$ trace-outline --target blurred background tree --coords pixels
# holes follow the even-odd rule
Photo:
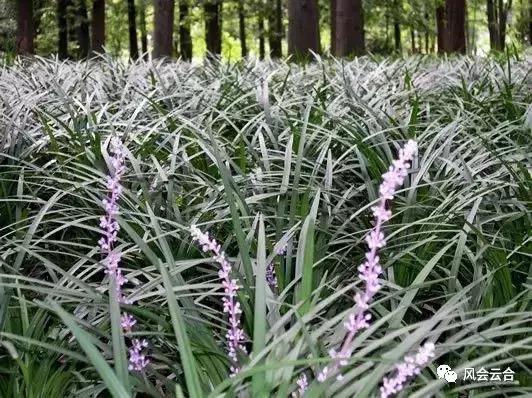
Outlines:
[[[46,56],[56,54],[61,58],[79,59],[106,50],[115,56],[136,58],[141,54],[152,54],[157,57],[181,57],[186,60],[203,58],[207,52],[233,60],[247,56],[279,58],[291,54],[307,56],[310,51],[328,53],[339,56],[353,56],[367,53],[387,55],[396,54],[467,53],[474,54],[489,51],[504,51],[508,45],[515,51],[531,44],[532,38],[532,0],[309,0],[202,0],[198,2],[187,0],[0,0],[0,51],[6,54],[36,54]]]

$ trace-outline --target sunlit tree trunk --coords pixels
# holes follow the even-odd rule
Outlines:
[[[172,54],[173,18],[174,18],[174,0],[154,0],[154,39],[153,58],[162,58],[166,57],[170,58]]]
[[[136,15],[135,0],[128,0],[128,25],[129,43],[129,47],[130,57],[133,59],[138,59],[139,54],[137,38]]]
[[[222,0],[207,0],[204,6],[205,16],[205,26],[206,38],[205,36],[207,51],[212,55],[220,55],[222,48],[222,21],[221,16],[222,4]]]
[[[34,53],[34,35],[33,12],[33,4],[32,0],[18,0],[17,17],[17,33],[16,42],[17,54],[24,55],[29,55]]]
[[[288,7],[289,26],[288,41],[289,53],[299,57],[309,57],[310,51],[319,52],[320,48],[319,15],[318,0],[288,0]]]
[[[100,53],[104,51],[105,39],[105,0],[93,0],[91,26],[92,24],[92,52],[96,53]]]
[[[189,6],[188,0],[180,0],[179,5],[179,26],[180,54],[183,59],[188,61],[192,59],[192,43],[190,27]]]

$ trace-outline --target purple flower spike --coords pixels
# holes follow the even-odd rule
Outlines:
[[[368,327],[372,316],[367,312],[370,303],[374,296],[380,289],[379,277],[382,271],[379,261],[378,250],[386,245],[385,235],[381,230],[383,224],[391,218],[391,211],[386,209],[386,202],[393,199],[398,188],[402,185],[410,167],[410,163],[417,151],[417,143],[409,139],[404,148],[400,149],[398,159],[394,160],[388,171],[383,176],[383,180],[379,188],[380,197],[376,206],[372,207],[372,211],[375,218],[374,226],[366,237],[366,242],[370,250],[366,254],[366,261],[358,267],[359,277],[364,283],[363,291],[354,295],[355,306],[344,325],[347,331],[346,336],[339,352],[332,351],[333,363],[329,366],[324,367],[317,376],[318,381],[323,382],[333,373],[345,366],[352,353],[351,343],[357,332]],[[339,374],[336,379],[341,380],[343,375]]]
[[[408,379],[418,375],[421,371],[430,361],[435,355],[434,351],[435,347],[433,343],[428,342],[424,346],[420,347],[415,356],[405,356],[403,361],[395,366],[396,373],[394,377],[390,378],[383,378],[383,384],[380,389],[380,398],[386,398],[390,397],[401,391]]]
[[[214,256],[215,261],[221,266],[218,274],[224,289],[224,297],[222,298],[223,306],[223,311],[229,315],[229,329],[226,334],[228,353],[231,364],[230,370],[232,377],[240,371],[238,357],[238,351],[247,352],[243,343],[245,339],[245,335],[240,323],[240,316],[242,312],[240,304],[237,299],[237,292],[239,288],[236,279],[231,279],[232,265],[227,259],[224,252],[221,249],[221,245],[217,243],[215,239],[209,237],[209,233],[204,233],[194,225],[190,227],[193,241],[197,241],[204,252],[211,252]]]
[[[98,242],[102,252],[105,257],[102,262],[105,268],[105,272],[109,277],[115,281],[116,293],[119,303],[130,304],[132,303],[124,296],[122,290],[122,286],[128,282],[127,278],[123,276],[120,264],[122,254],[114,249],[114,245],[118,239],[118,233],[120,229],[117,219],[119,212],[118,200],[122,192],[122,188],[120,181],[125,172],[125,150],[121,141],[117,137],[113,137],[110,144],[112,154],[111,161],[112,170],[110,174],[107,178],[106,186],[108,190],[108,195],[102,202],[104,206],[106,214],[100,218],[100,226],[103,230],[103,235]],[[142,371],[149,362],[149,361],[141,351],[148,345],[147,341],[133,340],[132,346],[129,349],[129,370]],[[137,322],[133,316],[124,312],[121,317],[121,327],[125,333],[131,333],[132,329]]]
[[[293,397],[291,398],[302,398],[305,392],[308,388],[308,382],[307,377],[305,373],[302,373],[296,382],[298,387],[297,391],[293,392],[291,396]]]

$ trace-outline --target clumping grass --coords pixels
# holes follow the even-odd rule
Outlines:
[[[288,397],[374,397],[385,379],[396,386],[396,364],[434,342],[434,356],[418,376],[408,378],[403,397],[524,396],[532,394],[531,138],[532,128],[532,58],[518,59],[464,58],[449,59],[415,58],[381,61],[365,57],[350,62],[330,59],[300,66],[281,62],[246,62],[232,65],[143,62],[126,65],[108,57],[85,63],[35,59],[0,68],[0,397],[134,396],[167,397]],[[404,184],[389,204],[394,216],[383,226],[387,242],[380,254],[382,286],[370,302],[371,323],[356,333],[340,376],[317,382],[319,371],[331,363],[330,351],[343,345],[354,294],[365,289],[358,270],[367,249],[365,238],[373,226],[371,208],[379,204],[379,183],[400,149],[411,138],[419,146]],[[113,136],[125,144],[125,163],[117,219],[120,228],[113,248],[121,253],[120,270],[128,282],[120,289],[124,297],[119,307],[98,242],[113,154],[109,145]],[[231,326],[223,305],[221,261],[227,262],[237,287],[233,303],[239,303],[243,340],[234,360],[229,357],[226,333]],[[447,383],[436,376],[438,364],[449,364],[457,373],[468,367],[513,369],[516,383]],[[141,371],[127,370],[127,348],[136,340],[147,341],[147,366]],[[219,241],[225,258],[214,257],[193,241],[192,225]],[[132,330],[120,328],[120,314],[129,313],[137,322]]]

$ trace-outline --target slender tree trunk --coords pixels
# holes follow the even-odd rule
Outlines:
[[[146,58],[148,53],[147,29],[146,26],[146,5],[145,0],[140,0],[139,19],[139,25],[141,44],[141,50],[144,58]]]
[[[77,34],[77,38],[79,49],[79,57],[84,58],[88,57],[90,50],[90,42],[89,21],[87,7],[85,0],[77,0],[76,14],[78,19]]]
[[[396,52],[401,52],[401,36],[400,19],[399,15],[400,16],[402,12],[402,2],[399,0],[395,0],[394,5],[394,43]]]
[[[490,45],[491,50],[497,50],[499,41],[498,34],[498,30],[494,0],[487,0],[487,12],[488,26]]]
[[[507,25],[508,14],[512,7],[512,0],[508,0],[505,4],[502,0],[499,0],[499,50],[504,51],[506,43],[505,44]]]
[[[288,6],[289,28],[288,41],[290,54],[300,57],[309,57],[310,51],[319,52],[320,48],[319,19],[318,0],[288,0]]]
[[[192,43],[190,26],[189,11],[189,5],[188,0],[180,0],[179,5],[179,10],[180,28],[179,32],[180,46],[180,52],[182,59],[188,61],[192,59]]]
[[[265,10],[263,0],[259,0],[260,4],[258,18],[258,27],[259,49],[259,57],[261,60],[265,58],[265,31],[264,12]]]
[[[58,35],[58,55],[59,59],[64,59],[68,58],[68,33],[67,16],[67,12],[68,0],[57,0],[57,13]]]
[[[330,47],[331,54],[335,55],[336,53],[336,39],[335,41],[336,33],[336,25],[337,27],[336,18],[336,14],[337,0],[331,0],[331,7],[330,11],[331,11],[330,17],[331,23],[331,49]]]
[[[364,53],[365,49],[364,26],[364,17],[362,4],[362,0],[336,0],[335,11],[335,28],[334,30],[335,34],[333,38],[335,42],[335,55],[339,56],[360,55]]]
[[[221,55],[222,45],[222,40],[221,36],[222,32],[221,28],[222,22],[221,16],[222,2],[221,0],[207,0],[204,6],[205,16],[205,24],[206,38],[205,36],[207,51],[212,55]]]
[[[170,58],[172,54],[173,20],[174,16],[174,0],[154,0],[154,39],[153,58],[162,58],[166,57]]]
[[[430,45],[429,42],[429,34],[430,36],[429,28],[430,19],[429,21],[429,15],[426,11],[425,16],[425,53],[428,54]]]
[[[18,0],[17,17],[17,36],[16,40],[17,54],[22,55],[29,55],[34,53],[34,34],[33,11],[33,0]]]
[[[105,37],[105,0],[93,0],[92,15],[92,53],[104,53]]]
[[[411,50],[412,54],[416,54],[417,53],[416,42],[416,34],[414,29],[412,27],[410,31],[411,37]]]
[[[439,6],[436,10],[437,35],[437,45],[439,54],[443,54],[446,50],[447,27],[447,23],[445,13],[445,6]]]
[[[532,0],[529,0],[528,20],[528,43],[531,47],[532,45]]]
[[[270,50],[270,56],[273,58],[278,58],[282,57],[282,5],[281,0],[271,1],[272,6],[267,8],[268,16],[268,34]]]
[[[128,25],[129,41],[129,45],[130,57],[135,60],[138,59],[139,55],[138,44],[137,39],[136,16],[135,0],[128,0],[127,4],[128,6]]]
[[[274,31],[270,33],[273,37],[270,45],[271,55],[272,58],[282,58],[282,49],[283,27],[283,21],[282,23],[283,15],[282,0],[275,0],[275,8],[273,11],[273,18],[272,20],[273,26],[270,26],[270,30]]]
[[[447,52],[454,52],[464,54],[466,53],[465,21],[466,9],[466,5],[465,0],[447,0],[446,2],[447,30],[448,37],[447,42],[448,45]]]
[[[247,57],[248,53],[246,38],[245,7],[244,0],[239,0],[238,5],[239,32],[239,38],[241,46],[241,54],[242,58]]]

